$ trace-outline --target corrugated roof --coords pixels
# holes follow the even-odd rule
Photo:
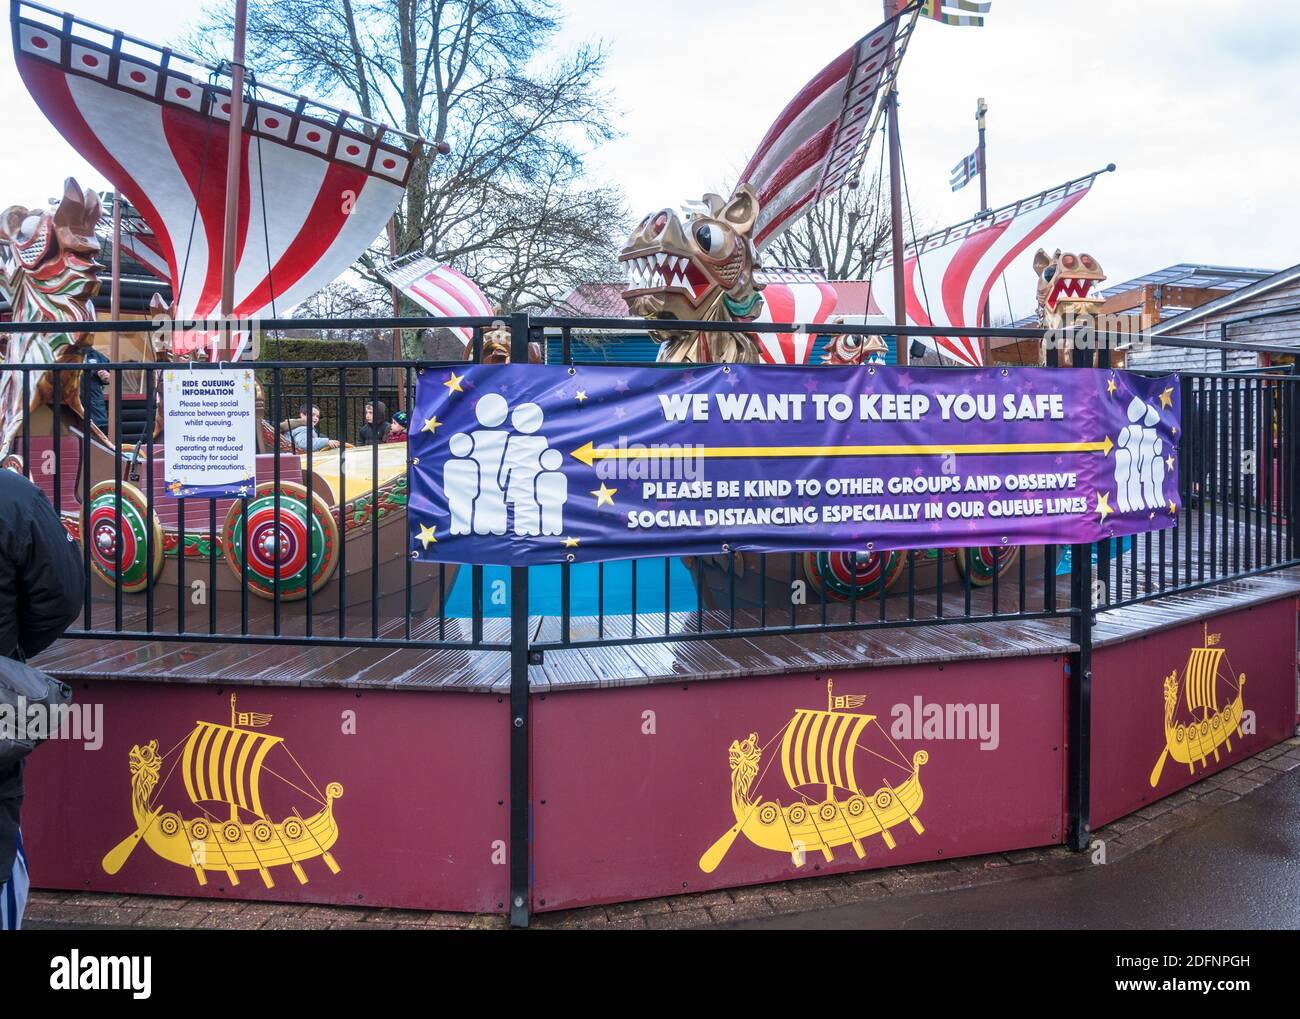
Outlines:
[[[1207,316],[1222,312],[1269,291],[1300,279],[1300,263],[1277,272],[1198,307],[1164,320],[1150,330],[1151,335],[1160,335],[1173,329],[1182,327]]]

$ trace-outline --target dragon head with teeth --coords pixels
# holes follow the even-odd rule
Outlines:
[[[1068,322],[1096,316],[1104,302],[1102,295],[1094,292],[1106,278],[1098,262],[1090,255],[1057,251],[1050,258],[1041,247],[1035,254],[1033,265],[1038,277],[1037,291],[1040,322],[1045,328],[1059,328]]]
[[[81,188],[71,177],[65,181],[63,196],[52,210],[14,205],[0,212],[0,295],[10,303],[14,323],[67,323],[60,332],[11,333],[7,339],[3,361],[8,364],[80,363],[94,337],[76,325],[95,319],[94,300],[101,288],[95,256],[101,247],[95,233],[102,209],[97,192]],[[51,372],[32,373],[30,379],[14,371],[0,372],[0,454],[7,452],[24,422],[23,378],[27,378],[27,413],[54,401],[54,379]],[[67,370],[58,381],[61,389],[60,402],[78,416],[84,416],[80,395],[81,373]]]
[[[715,321],[750,321],[762,308],[761,285],[755,278],[757,258],[750,236],[758,214],[758,199],[752,187],[744,183],[728,201],[715,194],[706,194],[699,209],[680,216],[668,208],[647,215],[630,235],[619,256],[629,281],[623,295],[633,314],[660,322],[676,320]],[[651,336],[661,344],[661,360],[702,363],[706,362],[753,363],[760,360],[757,343],[749,333],[651,329]]]

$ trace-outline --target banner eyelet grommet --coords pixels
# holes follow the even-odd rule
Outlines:
[[[567,553],[565,556],[565,561],[571,563],[575,561],[575,555],[572,553]]]
[[[877,370],[873,367],[868,367],[868,375],[873,377]]]
[[[413,549],[410,554],[410,558],[413,560],[419,560],[419,551]]]
[[[724,374],[729,374],[731,371],[731,367],[728,365],[724,365],[722,370]]]
[[[420,462],[418,457],[410,459],[411,466],[418,466],[419,462]]]
[[[1009,370],[1006,368],[1001,369],[1001,374],[1004,378],[1009,376]]]
[[[730,545],[727,543],[723,543],[721,548],[724,553],[730,553]]]
[[[570,377],[576,375],[576,368],[570,366],[568,369],[567,373]]]

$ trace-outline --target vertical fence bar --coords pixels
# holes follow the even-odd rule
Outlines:
[[[372,455],[371,460],[372,473],[370,490],[371,534],[371,633],[373,639],[379,636],[380,581],[379,528],[379,457],[381,437],[378,433],[380,419],[379,408],[378,367],[372,367],[369,405],[371,410],[370,430]]]
[[[347,461],[345,444],[342,438],[346,433],[347,418],[346,397],[347,368],[341,366],[338,371],[339,420],[338,461],[338,480],[337,501],[340,512],[339,562],[337,571],[338,583],[338,619],[337,636],[343,639],[347,634],[346,612],[347,600],[347,530],[350,508],[347,496],[346,473]],[[309,425],[311,420],[312,408],[308,406],[307,411]],[[308,433],[313,440],[314,434]]]
[[[119,398],[114,400],[112,437],[113,441],[114,475],[114,525],[115,529],[114,554],[114,630],[121,631],[123,627],[123,613],[122,564],[121,560],[123,519],[122,514],[122,487],[124,476],[121,435],[121,402],[119,389]],[[24,406],[31,406],[25,389],[24,396]],[[23,376],[25,387],[29,375],[25,372]],[[26,448],[26,433],[24,443]]]
[[[56,516],[62,519],[62,453],[63,449],[61,441],[61,381],[59,368],[52,370],[52,386],[54,397],[52,402],[51,439],[53,454],[53,506]],[[23,424],[24,433],[30,430],[30,421],[24,419]]]
[[[1287,402],[1288,420],[1282,431],[1284,449],[1283,464],[1286,468],[1287,494],[1287,537],[1290,542],[1292,561],[1300,558],[1300,522],[1296,518],[1300,513],[1300,474],[1296,470],[1296,444],[1300,439],[1300,399],[1296,399],[1297,391],[1300,387],[1300,381],[1293,378],[1287,382]]]
[[[531,809],[529,759],[529,684],[528,680],[529,642],[528,567],[511,567],[510,610],[510,815],[509,887],[510,923],[516,927],[527,926],[531,907],[531,868],[530,847]],[[511,363],[528,364],[530,317],[527,312],[511,316]]]
[[[80,460],[79,464],[81,481],[81,517],[80,526],[82,541],[84,587],[84,612],[83,629],[89,631],[92,627],[92,610],[93,594],[90,552],[92,539],[89,526],[90,519],[91,459],[90,423],[83,418],[81,425]],[[81,385],[85,384],[87,371],[83,368],[80,373]],[[28,424],[28,407],[24,405],[24,423]]]
[[[307,492],[308,515],[313,504],[312,495],[314,488],[314,443],[307,443],[306,463],[303,481]],[[304,630],[307,637],[312,636],[313,622],[313,587],[309,554],[308,575],[305,593],[305,611]],[[313,366],[307,365],[305,375],[305,404],[309,409],[314,406]],[[340,545],[343,539],[343,530],[346,526],[343,509],[339,507]],[[279,461],[278,446],[273,452],[275,463]],[[306,534],[311,535],[310,516]]]
[[[284,531],[282,516],[283,509],[281,495],[282,491],[281,460],[277,454],[273,461],[273,532],[271,552],[273,556],[272,599],[273,634],[279,637],[281,630],[281,569]],[[311,545],[312,524],[311,517],[311,499],[309,493],[306,502],[306,581],[309,588],[312,580]],[[282,381],[281,369],[275,367],[272,371],[273,399],[273,419],[278,422],[283,408],[281,399]],[[308,449],[314,444],[314,435],[307,443]],[[309,426],[312,410],[308,407]]]
[[[30,369],[24,368],[21,373],[21,395],[24,419],[24,426],[22,432],[22,446],[23,476],[29,480],[31,479],[30,460],[30,436],[31,432],[30,421],[31,396],[30,391]],[[87,380],[84,373],[82,377],[83,384],[88,381],[92,382],[95,380]],[[118,512],[120,519],[120,501],[119,499]],[[120,484],[121,476],[119,470],[118,479]],[[87,427],[87,423],[83,421],[83,427]]]
[[[209,515],[208,598],[208,630],[210,634],[216,634],[217,582],[217,552],[221,543],[218,536],[216,511],[217,501],[215,497],[209,499]],[[234,554],[232,549],[227,549],[224,553],[228,556]]]
[[[1079,649],[1070,655],[1068,683],[1068,820],[1067,845],[1078,852],[1088,849],[1090,834],[1091,651],[1093,616],[1091,548],[1086,543],[1072,546],[1071,589],[1071,641]]]
[[[150,522],[146,530],[146,559],[149,579],[146,586],[146,633],[154,630],[155,593],[155,583],[152,576],[152,565],[154,561],[154,529],[151,525],[155,512],[154,495],[155,490],[154,459],[155,406],[156,393],[153,369],[145,368],[143,373],[146,398],[146,408],[144,428],[146,464],[144,474],[146,509],[146,520]],[[123,391],[120,375],[116,386],[119,393]],[[138,442],[136,446],[137,454],[140,447]],[[162,551],[158,549],[158,554],[165,555]],[[163,539],[160,532],[158,540]],[[55,394],[59,392],[56,385]]]

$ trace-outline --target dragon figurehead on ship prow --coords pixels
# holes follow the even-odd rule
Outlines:
[[[660,322],[683,320],[730,322],[754,320],[761,308],[761,284],[755,280],[757,257],[750,235],[758,216],[758,201],[753,188],[745,184],[728,201],[715,194],[706,194],[699,206],[680,216],[668,208],[647,215],[630,235],[620,254],[629,284],[623,295],[632,313]],[[757,345],[748,334],[652,328],[651,336],[662,345],[661,360],[702,363],[711,362],[754,363],[760,360]]]
[[[1067,323],[1085,318],[1096,319],[1105,298],[1095,291],[1106,278],[1098,262],[1088,254],[1075,254],[1057,249],[1054,255],[1049,257],[1041,247],[1035,254],[1033,265],[1038,276],[1037,293],[1040,322],[1046,328],[1058,328]]]
[[[11,206],[0,213],[0,241],[8,250],[0,269],[0,293],[10,301],[14,322],[42,323],[67,322],[69,327],[56,333],[15,333],[8,336],[4,361],[10,365],[81,361],[92,338],[88,332],[75,330],[75,324],[95,319],[93,300],[101,287],[94,258],[101,248],[94,232],[101,215],[101,202],[96,191],[81,188],[73,178],[66,179],[62,198],[53,209],[30,209],[24,206]],[[0,380],[0,453],[7,451],[24,418],[20,372],[5,372]],[[79,417],[84,416],[80,396],[80,372],[64,372],[61,379],[62,403]],[[52,402],[53,383],[48,372],[30,380],[29,410]]]

